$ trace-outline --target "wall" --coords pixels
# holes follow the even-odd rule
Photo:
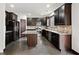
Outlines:
[[[79,53],[79,4],[75,3],[77,4],[73,3],[72,6],[72,49]]]
[[[0,53],[4,51],[3,50],[5,47],[5,4],[1,3],[0,4]]]

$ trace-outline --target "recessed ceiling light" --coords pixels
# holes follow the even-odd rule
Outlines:
[[[50,6],[50,4],[47,4],[46,7],[49,8]]]
[[[14,5],[12,4],[9,6],[12,8],[14,8]]]

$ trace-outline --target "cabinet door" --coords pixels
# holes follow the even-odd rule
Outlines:
[[[55,12],[55,15],[54,20],[55,18],[54,23],[55,25],[59,25],[59,13],[58,8]]]
[[[45,18],[41,18],[40,22],[41,20],[41,25],[44,26],[48,25],[47,24],[47,19]]]
[[[12,32],[10,33],[6,33],[6,39],[5,43],[7,43],[5,45],[7,46],[9,44],[13,41],[15,40],[13,40],[13,36]]]
[[[59,47],[59,34],[53,33],[52,32],[51,38],[51,42],[56,48],[60,50]]]
[[[65,4],[56,10],[55,11],[55,25],[71,25],[71,3],[66,3],[68,4]]]
[[[8,25],[9,19],[9,15],[7,11],[6,13],[6,25]]]
[[[64,4],[63,6],[59,8],[59,25],[65,25],[65,21],[64,14]]]
[[[49,32],[48,35],[48,39],[51,43],[51,32]]]
[[[46,31],[44,30],[42,30],[42,36],[46,37]]]
[[[71,4],[65,4],[65,17],[66,25],[71,25]]]

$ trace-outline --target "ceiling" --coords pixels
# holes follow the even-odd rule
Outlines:
[[[19,15],[26,15],[28,17],[40,17],[47,16],[51,13],[52,13],[54,9],[56,6],[57,5],[58,6],[62,4],[58,3],[57,4],[55,3],[6,3],[6,10],[10,11],[8,12],[13,12]],[[47,5],[51,5],[49,6],[47,8]],[[13,8],[10,6],[13,5]]]

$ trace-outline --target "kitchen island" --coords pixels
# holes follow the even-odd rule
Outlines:
[[[26,35],[27,39],[27,43],[28,47],[35,47],[37,44],[37,31],[26,31],[22,33],[22,34]]]

